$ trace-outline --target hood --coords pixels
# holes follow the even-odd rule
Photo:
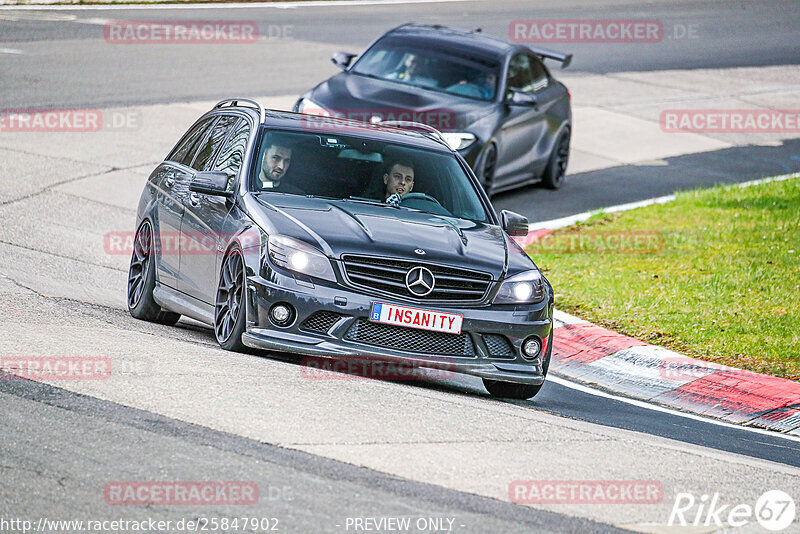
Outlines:
[[[475,100],[440,92],[428,90],[396,82],[376,79],[365,76],[343,72],[332,77],[315,88],[310,95],[311,99],[327,109],[341,114],[348,118],[369,122],[372,116],[379,115],[384,120],[408,120],[425,123],[442,131],[457,131],[465,129],[494,110],[494,103]]]
[[[344,254],[359,254],[445,264],[490,273],[495,280],[502,278],[506,268],[508,254],[506,236],[499,226],[401,209],[355,202],[320,199],[289,195],[257,195],[257,200],[262,209],[269,211],[270,228],[264,228],[268,232],[275,232],[302,240],[314,245],[336,261]],[[415,249],[424,249],[425,255],[415,254]]]

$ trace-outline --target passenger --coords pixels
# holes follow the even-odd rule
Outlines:
[[[261,183],[260,191],[266,191],[283,192],[283,193],[304,195],[305,193],[297,187],[283,179],[289,168],[291,161],[293,149],[290,143],[286,141],[278,139],[273,139],[263,152],[262,163],[258,178]]]
[[[423,86],[437,86],[436,80],[423,75],[424,59],[413,53],[408,53],[403,63],[401,69],[389,76],[389,79],[411,83]]]
[[[383,176],[383,181],[385,185],[384,202],[393,205],[399,205],[402,196],[411,192],[414,185],[414,171],[413,164],[405,160],[396,160],[387,165],[387,171]]]

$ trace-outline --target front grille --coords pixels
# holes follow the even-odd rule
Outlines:
[[[513,346],[505,336],[496,334],[483,334],[483,339],[489,352],[489,356],[495,358],[508,358],[510,359],[515,357],[515,352]]]
[[[342,258],[347,277],[352,284],[403,297],[427,301],[480,301],[486,294],[491,282],[491,274],[464,269],[395,259],[347,255]],[[408,271],[415,266],[427,267],[433,274],[435,278],[434,291],[423,297],[419,297],[411,293],[406,287],[405,280]]]
[[[342,315],[334,312],[324,311],[320,311],[307,318],[300,326],[300,329],[315,332],[326,333],[338,322]]]
[[[433,355],[443,355],[465,357],[475,357],[474,345],[469,335],[462,333],[457,335],[439,332],[432,332],[418,329],[375,323],[362,318],[354,323],[345,335],[345,339],[361,343],[403,351],[422,353]]]

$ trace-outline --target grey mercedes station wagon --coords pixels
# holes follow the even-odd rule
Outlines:
[[[222,348],[239,351],[255,348],[351,361],[376,360],[424,369],[443,368],[480,377],[493,396],[529,399],[539,391],[546,375],[552,349],[553,289],[537,267],[510,236],[527,234],[527,219],[506,210],[498,217],[469,166],[432,127],[415,123],[373,124],[268,110],[250,99],[230,99],[219,102],[187,131],[167,157],[150,175],[140,199],[127,290],[128,309],[134,318],[174,325],[182,314],[211,325]]]

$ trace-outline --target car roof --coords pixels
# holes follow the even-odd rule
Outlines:
[[[411,129],[388,126],[347,119],[334,119],[285,111],[273,110],[267,110],[264,125],[269,128],[297,131],[307,133],[316,133],[326,135],[350,135],[358,137],[363,137],[383,142],[411,145],[420,148],[448,153],[452,152],[443,141],[435,140],[432,135]]]
[[[498,60],[511,51],[516,50],[519,46],[495,37],[483,34],[476,30],[470,31],[439,25],[431,25],[408,23],[393,29],[386,33],[383,37],[401,37],[422,46],[428,46],[438,49],[443,48],[456,51],[460,54],[467,53],[492,57]]]

